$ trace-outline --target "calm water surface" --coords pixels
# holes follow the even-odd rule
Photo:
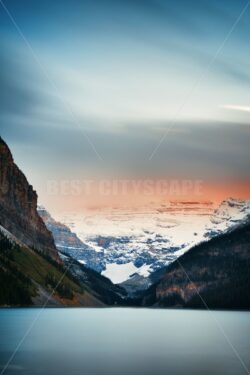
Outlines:
[[[39,309],[0,309],[0,374],[10,356],[33,322],[37,319],[30,332],[22,344],[13,360],[4,374],[26,374],[30,375],[45,374],[124,375],[183,375],[230,374],[235,375],[248,373],[221,331],[222,329],[247,368],[250,369],[250,312],[220,312],[168,310],[124,309],[46,309],[41,312]]]

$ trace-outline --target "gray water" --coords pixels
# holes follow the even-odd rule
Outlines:
[[[250,312],[214,312],[185,310],[109,309],[80,309],[46,309],[42,311],[38,309],[0,309],[0,374],[11,355],[24,336],[27,335],[4,374],[46,374],[117,375],[183,375],[230,374],[234,375],[247,374],[250,367]]]

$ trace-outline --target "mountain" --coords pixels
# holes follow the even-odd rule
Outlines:
[[[0,226],[0,279],[1,283],[0,294],[0,306],[27,306],[31,305],[42,306],[46,303],[46,306],[104,306],[103,302],[97,298],[75,278],[70,274],[64,266],[43,253],[30,248],[25,245],[21,245],[21,241]]]
[[[137,297],[154,283],[158,281],[162,274],[162,269],[173,262],[196,244],[209,240],[243,223],[250,212],[250,201],[245,201],[229,198],[216,207],[214,203],[207,201],[173,201],[162,203],[153,203],[146,207],[135,207],[125,208],[111,207],[101,210],[93,210],[82,213],[68,213],[60,216],[58,221],[62,222],[76,234],[81,243],[73,246],[60,240],[60,233],[52,228],[49,221],[45,218],[46,225],[54,234],[56,245],[59,250],[64,245],[64,252],[110,279],[113,283],[118,284],[125,288],[131,297]]]
[[[110,207],[102,210],[93,210],[82,213],[61,215],[58,219],[72,230],[84,244],[97,253],[90,257],[86,251],[81,258],[89,266],[109,278],[115,283],[123,283],[131,279],[132,275],[140,276],[141,284],[147,284],[149,275],[160,269],[174,260],[194,243],[202,239],[204,228],[213,210],[213,204],[209,202],[171,202],[164,204],[153,204],[149,206],[124,208]],[[70,256],[75,257],[75,253],[73,249]],[[196,233],[194,229],[194,223],[196,227]]]
[[[75,233],[70,230],[67,226],[53,219],[52,217],[44,207],[38,205],[38,213],[44,221],[48,229],[52,232],[58,251],[65,256],[64,259],[65,262],[66,256],[76,260],[90,269],[92,269],[95,274],[101,274],[105,277],[106,261],[105,247],[108,249],[108,245],[112,238],[107,239],[101,236],[99,238],[99,242],[105,249],[102,250],[87,244],[80,240]],[[106,268],[111,269],[113,265],[115,269],[112,280],[117,281],[125,280],[125,282],[116,283],[119,292],[119,284],[120,286],[124,297],[124,287],[131,298],[137,297],[140,295],[140,291],[148,288],[153,283],[159,279],[156,276],[160,277],[161,271],[152,274],[152,278],[147,269],[151,266],[141,266],[138,261],[138,268],[131,262],[126,264],[120,263],[109,263]],[[126,256],[126,244],[129,245],[128,242],[121,239],[119,240],[114,238],[113,240],[120,244]],[[126,276],[132,272],[132,276],[127,280],[128,276]],[[140,267],[140,275],[136,272]]]
[[[4,141],[0,140],[0,306],[42,305],[46,303],[50,306],[77,306],[138,305],[142,297],[142,306],[159,306],[204,307],[204,302],[210,308],[250,308],[249,286],[250,248],[249,244],[250,226],[249,222],[250,210],[250,202],[230,198],[224,201],[216,210],[211,202],[173,202],[141,208],[127,209],[110,208],[101,212],[93,212],[87,216],[74,217],[69,226],[54,220],[44,208],[37,206],[37,195],[15,163],[8,147]]]
[[[37,195],[33,188],[28,182],[25,176],[15,163],[9,148],[0,136],[0,225],[17,237],[20,241],[30,247],[33,247],[58,260],[58,255],[52,235],[46,227],[43,221],[37,213]]]
[[[210,222],[206,229],[205,237],[210,238],[215,236],[226,232],[230,229],[239,225],[247,221],[250,214],[250,200],[244,200],[229,198],[222,202],[219,206],[213,213],[210,219]]]
[[[174,307],[199,308],[220,309],[250,309],[250,244],[249,240],[250,236],[250,220],[228,232],[194,247],[165,269],[165,273],[161,280],[152,286],[145,294],[143,300],[143,306]]]
[[[113,285],[111,281],[102,276],[96,272],[85,267],[69,257],[60,254],[62,260],[61,264],[45,254],[25,245],[8,231],[0,226],[0,279],[1,283],[0,298],[0,306],[24,306],[33,305],[40,306],[46,304],[46,306],[82,306],[101,307],[107,305],[124,305],[126,302],[126,294],[125,290],[118,286]]]
[[[1,284],[0,293],[0,306],[46,305],[51,306],[90,306],[95,307],[125,303],[126,293],[123,288],[113,285],[111,281],[94,271],[86,267],[68,256],[62,254],[56,248],[52,233],[46,226],[37,211],[37,195],[23,174],[14,162],[10,150],[4,141],[0,137],[0,280]],[[76,246],[81,246],[81,241],[66,227],[57,223],[58,231],[62,246],[65,241],[69,244]]]

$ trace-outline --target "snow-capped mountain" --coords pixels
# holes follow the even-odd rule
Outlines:
[[[58,250],[70,255],[82,263],[109,278],[115,283],[122,283],[128,289],[144,289],[152,283],[151,275],[173,261],[196,244],[209,239],[228,230],[244,221],[250,213],[250,201],[243,201],[231,198],[222,202],[217,209],[212,202],[175,201],[160,205],[152,204],[148,207],[138,208],[111,208],[104,210],[93,210],[85,214],[69,214],[61,216],[56,223],[45,210],[40,208],[39,212],[48,227],[53,233]]]
[[[81,240],[97,252],[104,261],[102,273],[109,278],[115,283],[120,283],[128,279],[132,274],[137,273],[142,276],[147,277],[151,273],[164,266],[175,259],[177,255],[181,255],[185,250],[189,246],[201,239],[200,234],[204,232],[204,228],[213,210],[213,204],[209,202],[170,202],[169,204],[153,205],[149,207],[135,208],[111,208],[99,211],[99,210],[89,212],[85,217],[81,214],[77,214],[63,217],[60,220],[73,230]]]
[[[223,201],[217,209],[216,209],[211,217],[209,225],[207,227],[206,236],[211,238],[216,235],[221,234],[236,226],[245,221],[249,217],[250,213],[250,200],[242,200],[231,198],[228,199]]]

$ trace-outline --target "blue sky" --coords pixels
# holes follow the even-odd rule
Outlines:
[[[59,1],[24,1],[5,0],[5,4],[33,51],[26,44],[1,5],[0,10],[1,81],[0,106],[1,134],[12,148],[16,160],[39,191],[46,180],[52,178],[82,178],[92,175],[164,175],[208,179],[249,179],[250,120],[250,6],[245,12],[210,68],[207,68],[247,2],[242,0],[212,1],[123,0]],[[166,132],[167,136],[151,160],[150,155]]]

